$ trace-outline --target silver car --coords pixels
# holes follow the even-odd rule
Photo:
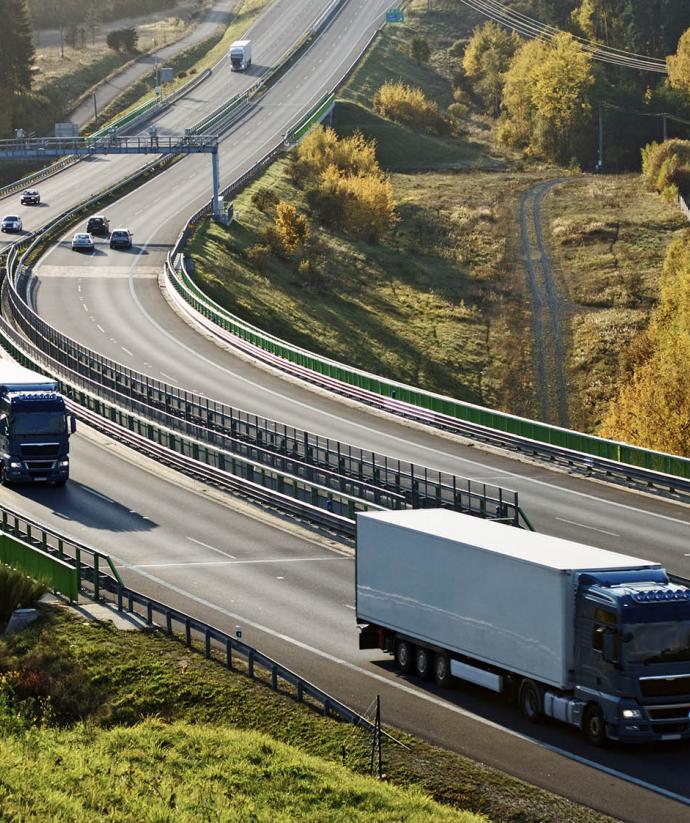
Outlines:
[[[78,250],[80,251],[84,250],[93,251],[94,247],[94,242],[92,236],[88,233],[81,232],[74,234],[71,245],[72,250]]]
[[[8,215],[3,217],[0,226],[1,232],[21,232],[23,228],[22,219],[16,215]]]

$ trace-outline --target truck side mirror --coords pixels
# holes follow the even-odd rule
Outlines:
[[[614,664],[618,662],[616,650],[615,636],[612,632],[608,631],[603,634],[603,638],[602,656],[605,661]]]
[[[70,433],[73,434],[76,432],[77,428],[77,423],[75,415],[71,415],[70,418]]]

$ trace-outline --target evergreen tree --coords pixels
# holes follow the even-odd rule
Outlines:
[[[0,29],[0,74],[4,88],[11,94],[20,94],[30,91],[32,80],[31,68],[34,60],[34,52],[30,20],[25,0],[0,0],[0,19],[4,22]]]

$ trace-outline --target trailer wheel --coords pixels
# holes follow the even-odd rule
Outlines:
[[[521,682],[519,693],[519,702],[520,708],[524,716],[532,723],[540,723],[543,717],[543,713],[542,692],[535,682],[529,679],[526,679]]]
[[[586,740],[592,745],[598,747],[603,747],[607,745],[606,726],[604,715],[599,705],[595,703],[591,703],[585,710],[583,718],[583,730]]]
[[[448,656],[445,652],[437,652],[434,657],[434,675],[435,681],[438,686],[446,688],[451,686],[453,681],[453,677],[450,670],[450,662]]]
[[[398,669],[404,673],[410,673],[412,670],[414,662],[414,650],[412,644],[404,640],[398,640],[396,645],[395,658]]]
[[[426,680],[430,679],[432,672],[432,664],[430,652],[421,646],[416,649],[415,660],[415,666],[417,674],[421,679]]]

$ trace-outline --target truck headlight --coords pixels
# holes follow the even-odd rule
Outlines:
[[[629,708],[623,710],[622,713],[623,718],[628,719],[642,719],[642,713],[640,709],[633,709]]]
[[[10,464],[10,468],[14,469],[18,469],[22,467],[22,463],[21,462],[11,461]]]
[[[69,460],[67,459],[63,459],[65,460],[60,460],[57,465],[61,468],[65,468],[69,466]]]

